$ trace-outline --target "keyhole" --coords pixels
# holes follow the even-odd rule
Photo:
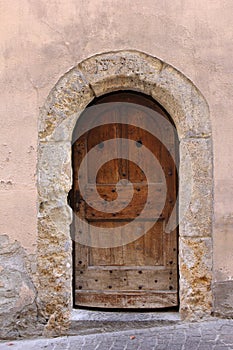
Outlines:
[[[136,140],[136,145],[138,148],[142,147],[142,142],[143,141],[139,140],[137,142]]]

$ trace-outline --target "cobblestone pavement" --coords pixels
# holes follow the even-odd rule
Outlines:
[[[42,349],[47,350],[154,350],[171,350],[206,350],[213,349],[217,350],[228,349],[233,349],[233,320],[211,319],[213,320],[196,323],[185,323],[167,326],[168,325],[139,329],[135,329],[103,333],[89,334],[56,338],[52,339],[42,339],[26,340],[5,342],[0,344],[0,350],[10,349],[23,350],[38,350]]]

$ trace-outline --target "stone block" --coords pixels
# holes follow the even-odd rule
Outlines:
[[[85,77],[90,84],[96,96],[99,96],[113,91],[122,90],[129,90],[139,91],[150,94],[151,89],[157,79],[162,66],[162,62],[143,53],[140,53],[136,51],[125,51],[123,52],[112,52],[91,57],[79,64],[79,67]]]
[[[29,274],[27,266],[29,263],[25,252],[18,242],[11,243],[6,234],[0,237],[1,246],[0,263],[1,268],[0,273],[0,325],[0,339],[13,339],[20,336],[22,337],[27,335],[40,334],[42,329],[37,317],[36,294],[36,289],[31,277]]]
[[[231,319],[233,316],[233,296],[232,292],[233,288],[233,280],[224,280],[226,281],[216,282],[213,285],[213,294],[214,306],[213,310],[215,315],[218,316],[230,317]]]
[[[188,78],[184,77],[181,73],[171,66],[165,64],[162,69],[152,91],[152,97],[162,105],[172,117],[178,131],[178,134],[180,139],[192,137],[206,137],[211,135],[211,129],[208,106],[202,95],[197,90]]]
[[[212,277],[212,238],[197,238],[181,237],[180,241],[179,252],[180,280],[180,305],[182,318],[193,320],[208,316],[212,310],[212,293],[211,289]]]
[[[179,181],[179,190],[180,206],[179,210],[180,232],[180,236],[203,236],[201,237],[211,236],[212,230],[212,205],[213,201],[212,174],[212,157],[211,140],[209,139],[194,138],[182,140],[180,144],[180,158]]]
[[[48,97],[45,106],[40,110],[39,127],[39,138],[44,141],[53,140],[64,140],[64,136],[62,133],[67,127],[67,123],[69,123],[69,117],[82,111],[90,101],[94,98],[94,94],[85,78],[79,69],[75,68],[64,75],[55,86]],[[54,138],[52,136],[56,128],[58,129]],[[58,136],[60,130],[60,139]],[[64,127],[60,124],[64,123]]]
[[[50,199],[50,200],[64,198],[64,193],[68,193],[71,187],[72,180],[71,177],[71,146],[70,142],[46,142],[44,143],[40,143],[38,153],[38,191],[41,198]]]

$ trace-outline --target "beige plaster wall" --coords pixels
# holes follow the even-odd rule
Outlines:
[[[233,108],[233,62],[232,58],[233,26],[233,2],[229,0],[142,0],[48,0],[0,0],[0,69],[1,99],[0,108],[1,112],[0,125],[0,233],[10,236],[11,241],[18,240],[29,253],[35,252],[37,235],[36,222],[36,200],[37,196],[36,185],[37,124],[39,108],[43,105],[48,94],[60,77],[68,70],[86,57],[106,51],[125,49],[136,49],[157,57],[172,65],[192,80],[204,95],[209,105],[213,131],[215,192],[214,209],[215,220],[214,229],[214,264],[215,278],[220,281],[233,280],[233,241],[231,237],[233,226],[233,206],[232,201],[233,179],[233,144],[232,140],[233,130],[232,112]]]

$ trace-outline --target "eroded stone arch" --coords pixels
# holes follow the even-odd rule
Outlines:
[[[182,318],[195,319],[204,317],[210,314],[212,306],[211,282],[212,278],[212,207],[213,203],[212,192],[213,181],[212,172],[212,148],[210,118],[207,104],[202,95],[190,80],[174,68],[158,59],[137,51],[119,51],[96,55],[81,62],[62,77],[51,92],[40,114],[39,130],[38,179],[39,208],[38,217],[38,305],[41,313],[47,321],[46,330],[56,329],[56,333],[64,333],[68,327],[70,314],[72,306],[72,244],[70,236],[70,225],[72,218],[72,214],[67,202],[67,196],[72,184],[71,153],[71,140],[74,127],[82,111],[95,97],[117,90],[129,90],[138,91],[151,96],[165,108],[175,123],[180,141],[180,170],[179,189],[180,207],[186,195],[186,187],[192,179],[192,196],[188,207],[180,223],[179,236],[180,311]],[[187,171],[187,161],[188,157],[191,163],[191,173]]]

